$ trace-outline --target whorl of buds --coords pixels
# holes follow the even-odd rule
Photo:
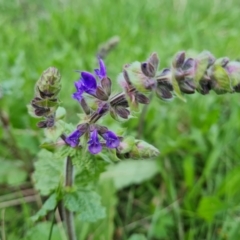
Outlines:
[[[158,97],[164,100],[168,100],[173,98],[174,95],[185,101],[183,94],[192,94],[196,91],[204,95],[209,93],[211,89],[212,90],[219,94],[238,92],[240,91],[240,63],[236,61],[230,61],[229,58],[225,57],[217,59],[208,51],[204,51],[198,55],[194,58],[186,58],[186,55],[184,51],[182,51],[176,54],[172,62],[171,68],[167,68],[158,73],[156,77],[156,86],[155,91]]]
[[[123,139],[122,140],[117,149],[117,155],[120,159],[125,158],[139,159],[143,158],[143,159],[156,157],[157,156],[160,154],[159,150],[152,145],[142,140],[135,139],[132,137],[127,137]]]
[[[61,80],[61,76],[58,70],[59,69],[57,69],[53,67],[49,67],[48,69],[44,71],[37,82],[35,86],[35,95],[29,106],[28,104],[28,109],[30,114],[34,117],[41,118],[41,117],[45,118],[44,120],[39,122],[38,125],[39,128],[50,128],[54,126],[55,120],[55,113],[59,105],[58,94],[59,93],[61,89],[61,85],[60,80]]]

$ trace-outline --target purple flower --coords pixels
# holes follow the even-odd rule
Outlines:
[[[78,146],[80,139],[80,138],[84,133],[82,132],[78,129],[75,130],[75,131],[71,133],[67,138],[66,136],[65,142],[71,146],[71,147],[75,147]]]
[[[98,133],[96,129],[92,132],[91,132],[89,141],[88,142],[89,146],[88,147],[88,151],[89,149],[90,153],[95,154],[99,153],[102,149],[102,146],[100,142],[99,141],[98,137]]]
[[[103,137],[106,141],[106,146],[109,148],[115,148],[119,146],[120,142],[120,141],[116,134],[111,131],[107,131],[107,132],[103,134]]]
[[[98,76],[101,81],[104,77],[107,77],[106,68],[104,63],[102,59],[99,58],[99,69],[96,69],[94,70],[96,75]]]
[[[97,86],[97,82],[95,78],[91,73],[82,71],[84,72],[81,72],[81,77],[79,81],[75,82],[75,85],[77,92],[73,93],[72,97],[77,100],[80,101],[81,101],[83,93],[85,92],[89,94],[95,94]]]
[[[95,77],[91,73],[87,72],[81,72],[81,84],[80,88],[85,92],[91,94],[95,93],[97,87],[97,83]]]

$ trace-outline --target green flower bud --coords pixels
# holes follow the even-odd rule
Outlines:
[[[223,94],[229,92],[233,92],[233,88],[232,88],[230,79],[226,70],[222,65],[223,63],[222,59],[221,61],[219,61],[217,60],[208,70],[208,75],[210,76],[211,80],[212,89],[218,94]],[[224,60],[224,64],[225,66],[225,62]]]
[[[159,151],[159,150],[150,144],[142,140],[136,140],[132,137],[126,137],[121,141],[119,146],[117,149],[117,156],[120,158],[130,158],[134,159],[151,158],[158,156],[160,152]]]
[[[151,91],[153,86],[155,85],[155,80],[151,78],[146,76],[142,71],[142,66],[140,62],[133,62],[133,63],[127,66],[125,66],[125,69],[128,75],[129,80],[138,91],[144,93]],[[153,71],[152,69],[151,71]]]
[[[36,84],[35,87],[36,96],[38,96],[42,98],[51,98],[56,97],[56,96],[59,92],[61,88],[61,84],[60,83],[61,77],[60,73],[57,68],[53,67],[49,67],[48,69],[44,71],[39,79]]]
[[[227,71],[229,78],[230,76],[231,84],[233,88],[236,92],[240,92],[240,62],[236,61],[232,61],[230,62],[225,66],[225,70]]]

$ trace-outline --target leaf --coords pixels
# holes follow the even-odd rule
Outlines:
[[[127,239],[130,240],[147,240],[147,238],[142,234],[133,234]]]
[[[51,195],[45,202],[39,211],[33,216],[32,215],[32,220],[35,221],[39,220],[38,219],[43,217],[46,216],[49,211],[54,210],[57,205],[57,194],[55,193]]]
[[[66,114],[66,112],[65,108],[61,107],[58,107],[56,111],[56,119],[61,119],[65,118]]]
[[[41,222],[36,225],[28,230],[25,238],[23,239],[26,240],[43,240],[48,239],[50,230],[51,228],[51,222]],[[59,228],[55,225],[54,224],[53,229],[51,240],[58,240],[62,239],[62,237],[60,233]]]
[[[198,206],[197,211],[198,215],[204,219],[208,222],[212,222],[217,213],[225,209],[224,204],[218,197],[214,196],[206,196],[202,198]]]
[[[96,192],[85,190],[78,190],[78,191],[66,193],[63,198],[64,204],[67,209],[78,214],[79,219],[84,222],[94,222],[105,217],[105,209],[101,204],[100,197]]]
[[[20,168],[23,166],[23,162],[22,162],[18,160],[11,160],[1,159],[0,157],[0,183],[3,183],[16,186],[19,185],[25,181],[27,177],[27,173],[22,169]]]
[[[38,161],[34,164],[35,166],[35,171],[33,175],[33,179],[35,182],[35,186],[37,190],[39,190],[42,195],[48,195],[57,188],[62,181],[63,181],[64,163],[64,158],[58,158],[52,153],[45,150],[41,150],[38,155]]]
[[[95,240],[111,240],[115,238],[113,236],[114,232],[114,225],[115,227],[114,221],[116,210],[117,199],[115,187],[114,187],[112,182],[108,180],[106,181],[100,183],[102,184],[98,184],[97,190],[101,197],[102,204],[106,207],[106,216],[105,218],[93,223],[82,222],[81,223],[79,219],[76,219],[76,226],[80,226],[77,229],[77,235],[79,240],[83,240],[91,238]]]
[[[121,189],[132,184],[138,184],[151,178],[159,172],[158,167],[156,162],[152,160],[125,160],[115,165],[111,165],[106,172],[102,173],[100,177],[100,181],[102,181],[106,179],[112,179],[117,190]]]

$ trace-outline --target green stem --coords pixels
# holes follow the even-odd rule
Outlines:
[[[53,229],[54,224],[55,220],[55,212],[57,208],[57,206],[56,206],[53,211],[53,214],[51,226],[48,238],[48,240],[51,240]]]
[[[64,206],[64,216],[66,228],[67,232],[68,240],[76,240],[76,234],[74,222],[74,217],[73,212],[71,212],[67,209]],[[69,155],[66,160],[66,164],[65,181],[65,187],[70,187],[73,185],[74,179],[74,170],[71,158]]]

